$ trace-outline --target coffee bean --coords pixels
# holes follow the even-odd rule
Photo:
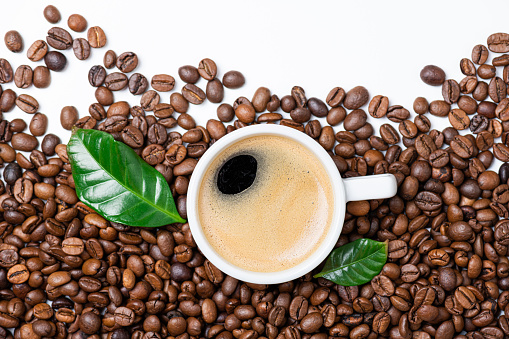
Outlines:
[[[53,27],[48,31],[48,35],[46,38],[47,43],[52,47],[59,50],[65,50],[71,48],[73,40],[70,34],[65,29],[58,27]]]
[[[136,54],[132,52],[124,52],[118,56],[116,62],[116,66],[121,72],[125,73],[129,73],[135,69],[137,67],[138,63],[138,58]]]
[[[186,113],[181,113],[177,120],[178,125],[183,128],[187,130],[191,129],[196,127],[196,123],[194,119],[190,115]]]
[[[378,96],[373,97],[369,105],[368,110],[368,111],[372,117],[376,118],[380,118],[384,117],[387,113],[389,105],[389,101],[387,97],[380,95],[376,95]]]
[[[206,128],[210,135],[213,139],[217,140],[226,135],[226,129],[224,125],[219,121],[213,119],[209,119],[206,125]],[[198,140],[192,142],[197,142],[201,139],[201,135]]]
[[[61,115],[63,125],[103,130],[128,145],[164,176],[173,192],[178,213],[185,218],[189,180],[199,159],[213,143],[228,133],[252,123],[279,123],[307,133],[328,151],[341,174],[346,178],[360,175],[393,173],[398,181],[398,195],[384,201],[361,201],[347,203],[347,217],[337,247],[362,237],[388,241],[388,262],[373,282],[357,287],[336,286],[323,279],[304,278],[274,286],[245,284],[223,274],[197,251],[188,224],[173,224],[159,230],[137,229],[105,220],[78,200],[65,145],[54,135],[45,136],[38,152],[36,137],[22,133],[27,125],[20,119],[0,122],[0,159],[7,163],[0,189],[4,223],[0,223],[0,233],[5,234],[0,255],[0,292],[9,303],[23,305],[22,311],[0,310],[0,325],[16,327],[29,305],[34,318],[20,329],[21,333],[50,337],[67,330],[75,336],[102,332],[121,337],[149,332],[160,334],[220,337],[226,339],[264,335],[273,339],[279,335],[297,338],[302,332],[319,339],[326,334],[341,337],[369,337],[371,332],[385,336],[403,337],[418,336],[452,336],[464,330],[470,337],[474,331],[499,338],[505,324],[494,316],[504,309],[508,269],[505,260],[509,238],[507,202],[509,198],[505,165],[497,172],[488,170],[495,156],[503,161],[509,126],[505,120],[506,94],[497,93],[497,81],[491,64],[481,68],[481,75],[492,79],[490,85],[475,78],[476,71],[471,62],[464,60],[459,65],[467,76],[458,84],[449,79],[444,85],[444,101],[428,102],[423,97],[415,100],[414,109],[419,115],[412,122],[406,109],[397,105],[389,106],[389,99],[379,95],[371,100],[368,110],[372,116],[383,115],[398,123],[405,149],[393,144],[399,142],[399,134],[390,124],[383,124],[378,138],[364,111],[356,109],[347,115],[341,104],[346,95],[341,88],[333,89],[326,100],[331,110],[317,98],[307,99],[303,88],[295,85],[291,94],[280,98],[263,87],[258,90],[251,101],[242,95],[231,105],[223,104],[218,107],[218,120],[210,119],[204,129],[187,113],[189,101],[180,93],[172,93],[169,103],[162,103],[154,90],[142,95],[141,105],[132,107],[125,101],[115,101],[111,89],[102,86],[107,71],[98,67],[96,102],[89,106],[90,115],[78,120],[77,109],[66,107]],[[141,94],[148,88],[147,80],[140,74],[134,74],[120,88],[128,86],[131,92]],[[424,115],[429,109],[433,115],[448,116],[453,127],[432,131],[430,120]],[[26,281],[9,286],[9,269],[22,264],[27,268]],[[5,112],[13,107],[17,94],[7,89],[0,95],[0,108]],[[455,296],[461,286],[474,296],[472,308],[465,309]],[[212,78],[207,86],[207,99],[220,103],[223,94],[214,99],[215,86],[224,94],[220,80]],[[334,134],[333,128],[308,119],[312,116],[326,116],[329,126],[344,122],[346,130]],[[175,79],[163,75],[160,89],[173,90]],[[82,322],[82,317],[92,322],[107,308],[94,329]],[[42,134],[35,118],[44,115],[35,114],[31,128],[33,135]],[[123,307],[133,314],[127,321],[115,312]],[[14,75],[16,84],[25,85],[21,67]],[[506,58],[502,56],[493,60],[494,65],[506,66]],[[183,134],[169,131],[177,124],[188,131]],[[116,55],[109,52],[107,67],[116,63]],[[285,119],[276,111],[279,107],[296,121]],[[479,46],[476,62],[480,62],[486,52]],[[468,128],[475,135],[459,135],[458,130]],[[34,103],[25,96],[20,96],[20,105]],[[238,120],[230,127],[221,123],[233,120],[236,113]],[[16,150],[32,151],[29,158]],[[53,307],[46,306],[45,297],[53,301]],[[455,109],[447,102],[458,102]],[[128,78],[118,73],[121,82]],[[27,107],[33,114],[39,109]],[[496,137],[503,138],[494,146]],[[59,157],[48,160],[56,152]]]
[[[348,131],[355,130],[361,127],[366,123],[367,117],[366,113],[362,110],[361,109],[357,109],[348,114],[345,119],[343,124],[345,129]]]
[[[0,58],[0,83],[7,83],[12,81],[13,79],[13,72],[12,68],[10,64],[6,59]]]
[[[38,61],[42,59],[46,54],[48,50],[48,47],[45,41],[41,40],[36,40],[29,48],[27,51],[27,57],[32,61]]]
[[[451,147],[454,152],[455,153],[459,156],[463,158],[468,158],[472,156],[473,152],[473,144],[471,140],[463,136],[457,135],[451,143]]]
[[[44,57],[44,61],[47,68],[53,71],[62,71],[65,67],[67,63],[67,60],[65,56],[61,53],[57,51],[48,51]]]
[[[79,128],[87,129],[91,129],[95,127],[97,123],[97,120],[89,116],[85,116],[77,121],[75,124],[76,127]]]
[[[340,87],[336,87],[331,90],[327,96],[326,101],[329,106],[333,108],[338,107],[341,105],[345,97],[346,93],[344,89]]]
[[[86,19],[82,16],[78,14],[73,14],[71,15],[70,15],[67,22],[70,29],[77,32],[84,32],[87,26],[87,22]]]
[[[341,107],[336,107],[331,109],[327,115],[327,123],[332,126],[335,126],[345,120],[347,114],[345,109],[344,108],[340,106]]]
[[[11,30],[6,33],[4,37],[4,41],[8,49],[13,52],[21,52],[23,48],[23,40],[19,32],[15,31],[16,30]]]
[[[164,74],[153,75],[151,82],[151,86],[156,90],[161,92],[165,92],[170,91],[174,88],[175,84],[175,80],[172,76]]]
[[[484,131],[488,128],[489,124],[489,121],[485,116],[477,115],[472,118],[472,120],[470,124],[470,129],[472,133],[476,134],[480,133]]]
[[[502,79],[498,77],[493,77],[489,84],[488,91],[488,93],[491,99],[496,103],[498,103],[505,98],[506,98],[507,94],[507,87],[505,83]]]
[[[206,92],[206,96],[209,101],[213,103],[221,103],[224,97],[224,88],[222,84],[219,79],[213,79],[207,83]]]
[[[33,72],[30,66],[24,65],[20,65],[17,69],[14,75],[14,81],[15,85],[19,88],[27,88],[31,86],[33,77]]]
[[[15,284],[19,284],[23,283],[28,280],[29,276],[29,272],[26,266],[21,264],[17,264],[17,265],[12,266],[9,270],[7,274],[7,280],[11,283]]]
[[[46,134],[41,143],[41,149],[47,156],[51,156],[55,154],[55,148],[59,143],[60,145],[61,141],[59,137],[55,135],[50,133],[51,134]]]
[[[222,82],[225,87],[231,89],[235,89],[239,88],[243,86],[245,82],[245,79],[241,72],[235,71],[227,71],[223,76]]]
[[[487,101],[483,101],[481,102],[480,102],[477,108],[477,113],[490,119],[494,118],[496,115],[496,110],[497,106],[495,103]]]
[[[161,163],[164,159],[165,152],[164,148],[160,145],[156,144],[151,144],[144,148],[141,156],[146,162],[152,166],[154,166],[157,164]]]
[[[445,81],[442,86],[442,95],[446,103],[451,104],[455,103],[458,101],[460,94],[460,87],[458,83],[454,80],[450,79],[446,81]]]
[[[60,120],[62,127],[67,130],[71,130],[74,125],[78,119],[79,118],[77,109],[75,107],[71,106],[66,106],[61,110]]]
[[[126,75],[123,73],[118,72],[114,72],[109,74],[105,76],[104,83],[105,87],[112,91],[118,91],[123,89],[127,87],[128,83],[128,79]],[[98,66],[101,67],[103,66]]]
[[[433,115],[441,117],[447,116],[450,111],[450,104],[444,101],[440,100],[435,100],[430,103],[429,108],[429,112]]]
[[[189,102],[196,105],[203,103],[206,97],[206,94],[198,87],[191,83],[187,83],[182,89],[182,96]]]
[[[39,107],[39,105],[36,99],[35,99],[29,95],[25,94],[22,94],[16,98],[15,102],[18,107],[22,110],[27,113],[32,114],[36,113]]]
[[[78,38],[74,40],[72,44],[73,51],[77,59],[81,60],[85,60],[89,58],[90,54],[90,45],[86,39],[82,38]]]
[[[467,76],[475,76],[476,74],[476,69],[473,62],[467,58],[463,58],[460,62],[460,68],[462,73]],[[473,51],[473,58],[475,56],[477,60],[479,60],[481,56],[482,51],[478,47],[476,51],[476,46]],[[483,45],[479,45],[477,46],[481,46]],[[476,56],[474,53],[475,52]]]
[[[148,87],[148,81],[145,76],[139,73],[135,73],[131,75],[129,79],[128,86],[130,92],[135,95],[139,95],[145,92]]]
[[[372,279],[371,284],[376,294],[380,295],[381,296],[390,296],[394,294],[395,288],[391,280],[387,277],[383,275],[377,275]]]
[[[245,104],[240,104],[235,111],[235,115],[239,120],[240,121],[244,123],[250,123],[254,121],[256,114],[255,110],[252,106]]]
[[[88,74],[88,78],[90,85],[94,87],[98,87],[102,85],[104,83],[106,76],[106,71],[103,67],[99,65],[95,65],[90,69]]]
[[[318,141],[323,148],[330,151],[333,148],[335,141],[333,128],[329,126],[324,126],[321,130]]]
[[[199,64],[198,71],[201,77],[202,77],[206,80],[212,81],[216,76],[217,74],[217,68],[216,64],[213,60],[206,58],[202,60],[201,60]]]
[[[487,40],[488,48],[490,51],[498,53],[504,53],[509,52],[509,34],[505,33],[494,33],[489,36]]]
[[[312,333],[317,331],[323,324],[323,318],[321,314],[317,312],[312,312],[314,313],[310,313],[303,318],[300,323],[301,330],[305,333]]]
[[[478,82],[477,77],[473,76],[467,76],[461,80],[459,84],[459,91],[463,94],[469,94],[474,92],[478,84]]]
[[[505,144],[499,143],[497,143],[493,145],[493,152],[496,158],[501,161],[505,162],[509,161],[509,146],[508,148]],[[503,160],[506,159],[508,160]]]
[[[133,126],[126,126],[122,131],[122,141],[128,145],[133,148],[137,148],[142,147],[144,142],[144,138],[142,132],[137,128]]]
[[[40,136],[45,135],[48,124],[48,119],[46,115],[42,113],[38,113],[34,114],[31,120],[29,127],[30,131],[33,136]]]
[[[493,65],[483,64],[478,69],[478,74],[480,78],[485,79],[490,79],[496,76],[496,69]]]
[[[327,116],[328,112],[329,112],[324,102],[317,98],[312,98],[308,99],[307,103],[307,107],[311,113],[312,114],[317,117],[323,117]]]
[[[357,86],[347,92],[344,99],[343,104],[345,108],[350,109],[357,109],[359,108],[368,102],[369,98],[369,94],[366,88],[365,88],[361,86]]]
[[[388,144],[397,144],[400,140],[399,134],[398,133],[392,126],[392,125],[387,124],[383,124],[380,128],[380,134],[383,140]]]
[[[403,120],[399,125],[399,131],[403,136],[404,137],[409,138],[413,138],[417,136],[418,130],[418,129],[415,123],[414,123],[409,120]]]
[[[235,116],[235,112],[232,107],[231,105],[224,103],[217,107],[217,115],[219,120],[223,122],[230,122]]]
[[[49,5],[45,7],[43,13],[46,20],[51,23],[54,24],[60,21],[61,17],[59,10],[54,6],[50,5]]]
[[[472,51],[472,61],[476,64],[480,65],[484,64],[487,60],[489,53],[488,49],[483,45],[480,44],[475,46],[474,47]]]
[[[387,113],[387,118],[392,121],[395,122],[399,123],[409,118],[410,116],[410,112],[406,109],[403,107],[399,105],[394,105],[390,107],[389,106]]]
[[[453,109],[448,115],[451,126],[457,130],[463,130],[468,128],[470,124],[470,120],[467,115],[463,110],[459,109]]]
[[[306,122],[310,119],[311,115],[311,113],[309,109],[301,107],[296,108],[290,112],[290,116],[295,122],[302,123]]]
[[[36,88],[46,88],[50,85],[51,81],[51,76],[50,72],[48,68],[44,66],[37,66],[33,71],[33,83]]]
[[[90,334],[98,333],[101,323],[101,319],[96,313],[92,312],[86,312],[80,316],[79,321],[79,327],[83,333]],[[115,310],[115,322],[120,325],[123,326],[122,324],[126,322],[124,314],[130,315],[129,311],[124,311],[127,307],[122,307]],[[121,318],[124,322],[116,319]],[[134,312],[131,309],[130,312]]]
[[[284,112],[289,113],[297,106],[296,103],[295,99],[292,96],[288,95],[281,98],[281,108]]]
[[[87,39],[89,43],[92,48],[100,48],[105,46],[107,41],[106,35],[105,34],[101,27],[97,26],[95,26],[89,28],[87,34]]]
[[[170,97],[170,103],[177,113],[186,113],[188,109],[189,105],[189,102],[179,93],[172,93]]]
[[[420,77],[423,82],[429,85],[433,86],[437,86],[442,85],[445,81],[445,73],[440,67],[432,65],[428,65],[423,68],[420,73]]]

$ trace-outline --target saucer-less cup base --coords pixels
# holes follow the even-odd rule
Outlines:
[[[288,127],[277,125],[255,125],[236,130],[221,138],[210,147],[201,158],[193,172],[188,189],[187,198],[187,211],[189,224],[194,240],[204,255],[218,268],[225,273],[233,277],[246,282],[262,284],[276,284],[292,280],[309,272],[319,265],[331,252],[339,237],[343,226],[346,206],[346,202],[351,201],[388,198],[394,196],[397,191],[397,185],[395,177],[391,174],[384,174],[342,179],[333,161],[321,145],[304,133]],[[326,170],[333,189],[333,196],[335,204],[331,226],[325,240],[309,258],[292,268],[277,272],[257,272],[244,269],[231,264],[215,251],[209,243],[202,229],[197,210],[200,186],[205,173],[212,161],[217,156],[225,149],[237,142],[250,137],[264,135],[282,136],[298,142],[313,152]]]

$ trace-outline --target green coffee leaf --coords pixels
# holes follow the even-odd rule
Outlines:
[[[155,169],[138,156],[130,147],[121,142],[117,142],[110,134],[96,130],[78,129],[73,132],[68,144],[67,149],[72,169],[76,192],[80,200],[108,220],[132,226],[156,227],[178,222],[185,222],[178,213],[169,187],[163,176]]]
[[[342,286],[357,286],[371,281],[373,277],[379,274],[387,260],[388,246],[388,242],[379,242],[369,239],[359,239],[334,250],[330,255],[322,271],[313,277],[322,277]]]

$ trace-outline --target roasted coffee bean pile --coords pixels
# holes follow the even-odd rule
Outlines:
[[[420,76],[425,83],[442,87],[443,100],[415,99],[413,109],[417,114],[412,121],[410,111],[379,94],[371,98],[364,87],[332,89],[325,99],[307,98],[303,88],[296,86],[281,99],[264,86],[256,91],[251,100],[241,96],[232,104],[222,103],[225,89],[241,88],[246,79],[239,71],[228,71],[219,80],[216,62],[204,58],[197,66],[182,66],[177,75],[185,84],[180,93],[174,91],[166,104],[160,93],[174,90],[175,77],[163,73],[149,79],[135,71],[139,60],[135,53],[106,51],[103,64],[92,67],[87,80],[96,88],[96,103],[90,104],[89,115],[80,118],[76,107],[63,107],[60,118],[63,127],[98,128],[126,143],[167,178],[181,216],[186,218],[186,194],[190,176],[198,161],[212,143],[235,129],[258,123],[277,123],[300,130],[315,139],[328,151],[343,177],[388,173],[395,174],[400,190],[392,199],[349,202],[339,246],[362,237],[389,242],[388,264],[370,283],[357,287],[342,287],[323,279],[312,279],[314,271],[294,281],[272,286],[245,283],[223,274],[200,254],[187,224],[173,224],[158,229],[131,227],[107,221],[78,201],[64,143],[54,134],[45,134],[48,122],[34,97],[4,88],[0,97],[0,112],[8,112],[15,106],[34,117],[28,125],[21,119],[0,121],[0,158],[4,167],[0,193],[0,338],[118,338],[323,339],[329,336],[341,338],[508,338],[509,323],[502,311],[509,311],[509,211],[509,147],[509,100],[506,96],[509,79],[509,54],[494,57],[489,65],[490,52],[509,53],[509,34],[497,33],[490,36],[486,45],[474,46],[471,59],[462,59],[459,66],[466,77],[458,83],[437,66],[425,66]],[[46,67],[19,66],[15,73],[7,60],[0,58],[0,83],[13,83],[20,88],[49,86],[51,72],[64,69],[68,59],[56,50],[72,48],[77,59],[87,60],[91,49],[106,45],[105,31],[96,26],[88,29],[87,38],[75,38],[64,28],[53,27],[45,40],[34,41],[26,51],[29,61],[45,60]],[[188,112],[189,104],[198,105],[207,100],[217,104],[217,119],[210,119],[205,126],[198,126]],[[20,33],[11,30],[5,37],[6,46],[15,53],[24,49]],[[140,97],[139,106],[114,100],[114,92],[125,89]],[[448,118],[452,126],[441,131],[431,129],[427,113]],[[68,27],[77,32],[85,31],[88,23],[80,14],[69,16]],[[43,14],[51,24],[62,20],[58,9],[48,5]],[[388,118],[376,137],[368,113],[373,118]],[[487,170],[495,157],[504,162],[498,172]],[[499,67],[503,67],[503,78],[495,76]],[[187,131],[182,134],[173,130],[177,125]],[[207,80],[205,91],[197,85]]]

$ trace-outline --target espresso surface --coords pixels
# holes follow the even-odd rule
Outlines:
[[[257,136],[240,141],[226,150],[213,161],[206,172],[200,190],[199,207],[199,217],[204,233],[216,252],[232,264],[251,271],[266,272],[273,272],[291,268],[306,260],[322,243],[329,229],[333,213],[334,199],[328,176],[325,170],[308,149],[293,140],[277,136]],[[217,187],[218,172],[226,161],[241,154],[251,155],[257,160],[258,166],[255,180],[249,188],[237,194],[222,194]]]

